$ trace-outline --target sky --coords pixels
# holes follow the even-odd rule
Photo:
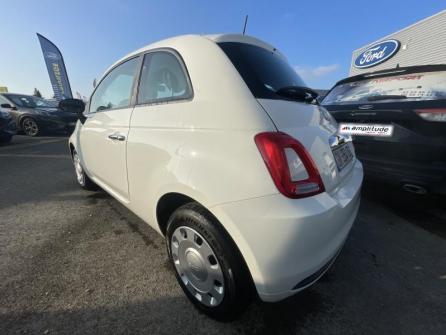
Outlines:
[[[92,83],[95,78],[99,79],[110,65],[128,53],[153,42],[176,35],[189,34],[238,33],[242,31],[245,14],[249,15],[247,34],[264,40],[282,51],[296,70],[310,87],[321,89],[330,87],[337,81],[349,75],[352,51],[442,10],[446,8],[446,0],[421,0],[315,1],[285,0],[281,1],[211,1],[186,0],[142,1],[94,0],[62,1],[42,0],[38,1],[0,0],[3,15],[0,21],[1,38],[0,61],[0,86],[7,86],[10,92],[31,94],[36,86],[45,97],[51,97],[53,93],[36,33],[40,33],[57,45],[63,54],[73,92],[79,92],[88,98],[93,88]]]

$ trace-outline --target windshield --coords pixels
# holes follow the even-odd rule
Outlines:
[[[347,104],[368,102],[381,103],[396,101],[420,101],[442,99],[446,98],[446,71],[440,71],[438,72],[429,72],[389,76],[358,81],[341,84],[337,86],[326,96],[322,102],[323,105],[338,104]]]
[[[7,95],[8,100],[9,99],[15,104],[20,107],[35,108],[42,108],[40,107],[48,108],[55,107],[54,105],[44,99],[32,96],[22,95]]]
[[[229,58],[240,74],[253,94],[256,98],[275,99],[284,99],[284,97],[274,93],[284,87],[298,86],[296,87],[306,87],[305,83],[287,61],[281,55],[276,52],[270,51],[264,48],[244,43],[228,42],[219,43],[219,45]]]

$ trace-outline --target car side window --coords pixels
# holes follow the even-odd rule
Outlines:
[[[100,82],[91,99],[89,111],[92,113],[106,110],[122,108],[128,107],[131,102],[133,84],[139,62],[138,63],[139,57],[136,57],[125,62],[116,67],[108,73],[104,79]]]
[[[145,55],[141,74],[137,103],[142,104],[162,102],[185,99],[192,97],[192,90],[189,84],[187,76],[178,58],[170,52],[161,51],[150,53]]]
[[[10,104],[10,102],[5,98],[1,95],[0,96],[0,104]]]

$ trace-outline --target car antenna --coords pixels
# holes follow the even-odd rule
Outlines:
[[[248,19],[248,15],[246,15],[245,18],[243,30],[243,35],[245,35],[246,28],[247,26]]]

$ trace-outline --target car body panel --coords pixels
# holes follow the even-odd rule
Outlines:
[[[12,136],[16,134],[16,124],[9,112],[5,111],[4,112],[2,108],[0,108],[0,143],[2,140],[7,140]]]
[[[292,290],[298,283],[315,273],[337,255],[345,241],[356,217],[360,200],[360,190],[363,177],[362,164],[356,159],[351,173],[341,182],[341,186],[335,192],[329,193],[325,192],[321,194],[303,199],[288,199],[280,195],[274,195],[220,205],[211,208],[212,212],[219,218],[236,241],[243,254],[248,265],[261,300],[272,302],[281,300],[304,288],[313,282],[297,290]]]
[[[126,160],[127,142],[113,140],[109,138],[110,135],[119,134],[123,136],[127,139],[129,132],[130,119],[133,108],[129,108],[117,109],[105,112],[99,112],[90,114],[83,125],[79,130],[80,146],[79,155],[84,163],[84,167],[87,172],[96,182],[110,190],[123,201],[128,202],[129,198],[127,175],[127,164]]]
[[[330,137],[335,136],[337,132],[336,126],[327,121],[323,116],[320,106],[316,105],[292,101],[259,99],[261,104],[272,119],[277,128],[281,131],[287,133],[301,142],[310,153],[316,164],[323,181],[326,190],[329,192],[336,188],[342,180],[348,176],[351,172],[354,165],[354,159],[340,171],[337,167],[333,154],[329,145]]]
[[[192,190],[200,191],[186,194],[195,199],[199,198],[205,206],[269,194],[273,194],[278,192],[264,167],[257,170],[240,170],[238,166],[257,166],[263,162],[254,143],[254,137],[258,132],[275,130],[274,126],[259,104],[253,98],[245,84],[239,79],[239,75],[225,55],[216,44],[206,38],[186,37],[182,43],[168,43],[180,54],[186,65],[188,73],[193,82],[194,99],[166,104],[157,104],[136,106],[133,112],[128,147],[129,186],[132,197],[132,209],[150,222],[156,222],[155,209],[157,201],[166,190],[159,191],[167,180],[171,180],[171,187],[176,183],[186,185]],[[221,78],[217,87],[214,78]],[[148,203],[152,204],[151,213],[147,208]],[[227,179],[219,178],[224,174],[228,175]],[[140,182],[146,176],[147,183]],[[209,159],[200,159],[206,155]],[[226,181],[231,179],[231,185]],[[147,195],[153,194],[153,199]]]

